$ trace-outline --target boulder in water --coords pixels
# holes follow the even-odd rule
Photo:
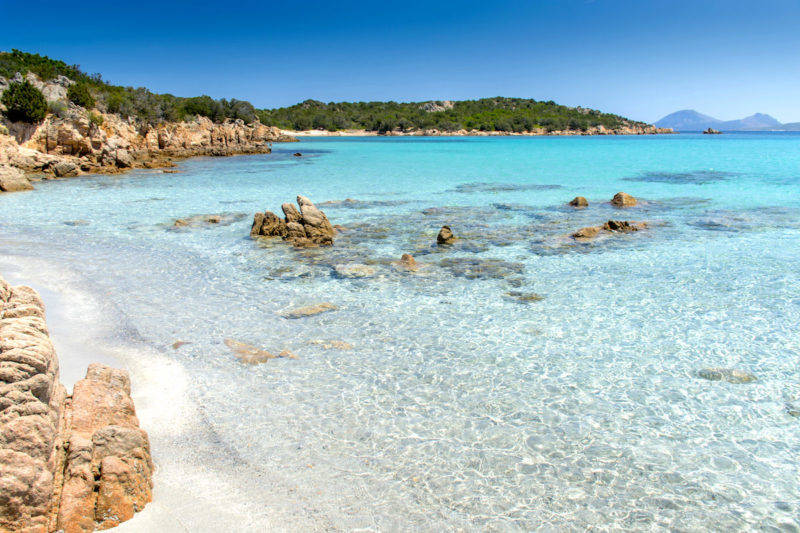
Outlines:
[[[343,264],[334,266],[334,271],[337,277],[344,278],[364,278],[373,277],[376,273],[375,268],[362,264]]]
[[[628,221],[621,221],[609,220],[603,225],[602,229],[606,231],[615,232],[628,233],[638,231],[641,227],[634,222]]]
[[[619,192],[615,194],[611,201],[611,204],[617,207],[630,207],[634,206],[638,203],[636,198],[624,192]]]
[[[30,182],[20,170],[16,168],[8,166],[0,167],[0,191],[7,192],[13,192],[34,189]]]
[[[284,213],[283,220],[270,211],[255,214],[250,233],[252,237],[280,237],[298,247],[329,246],[333,244],[334,228],[323,212],[317,208],[307,197],[297,196],[297,202],[300,207],[299,211],[291,204],[285,203],[281,206]]]
[[[599,234],[600,228],[596,226],[591,226],[589,227],[585,227],[578,230],[571,235],[572,238],[577,239],[590,239],[595,237]]]
[[[451,244],[455,242],[456,238],[451,230],[450,226],[444,225],[440,230],[437,236],[437,245],[447,245]]]
[[[570,201],[568,205],[575,207],[588,207],[589,204],[587,199],[586,198],[581,196],[578,196],[574,198],[574,199]]]

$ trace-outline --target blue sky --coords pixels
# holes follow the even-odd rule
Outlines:
[[[731,0],[565,0],[426,2],[405,1],[257,2],[49,2],[0,0],[0,50],[15,48],[66,60],[117,84],[140,86],[184,96],[201,94],[250,100],[258,107],[285,106],[309,98],[325,101],[463,99],[501,95],[533,98],[600,109],[651,122],[677,109],[691,108],[727,120],[759,112],[770,113],[783,122],[800,121],[800,0],[765,0],[750,2]]]

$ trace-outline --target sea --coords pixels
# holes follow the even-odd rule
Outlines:
[[[184,160],[170,173],[152,170],[36,182],[34,191],[0,195],[0,273],[16,283],[32,284],[57,311],[51,326],[67,386],[81,376],[85,360],[113,360],[130,371],[142,425],[150,434],[157,471],[154,506],[190,531],[215,530],[211,509],[240,509],[236,530],[455,531],[673,530],[800,531],[800,133],[740,133],[720,135],[549,137],[403,137],[315,138],[274,146],[271,154]],[[254,239],[248,234],[255,212],[274,211],[299,195],[309,197],[339,229],[333,247],[297,249],[279,239]],[[611,220],[636,221],[647,226],[630,233],[601,232],[595,239],[573,240],[572,232]],[[285,356],[247,365],[236,354],[242,345]],[[286,319],[292,309],[324,302],[336,308],[318,315]],[[638,198],[638,206],[620,209],[609,202],[621,190]],[[453,245],[437,246],[437,233],[446,224],[458,239]],[[416,258],[416,271],[397,264],[403,253]],[[589,207],[577,209],[566,204],[577,195],[588,199]]]

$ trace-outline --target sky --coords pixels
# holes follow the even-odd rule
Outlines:
[[[244,99],[261,108],[287,106],[309,98],[324,101],[396,101],[453,100],[497,96],[524,97],[598,109],[650,123],[676,110],[691,108],[726,121],[758,112],[769,113],[782,122],[800,121],[800,0],[639,0],[417,1],[409,0],[270,2],[180,2],[141,0],[137,2],[55,2],[0,0],[0,50],[20,49],[64,60],[115,84],[146,87],[156,92]]]

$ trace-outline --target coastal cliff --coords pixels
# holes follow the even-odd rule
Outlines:
[[[130,393],[130,381],[126,372],[98,364],[89,365],[85,379],[76,383],[71,397],[59,380],[59,364],[46,326],[44,306],[37,293],[29,287],[12,287],[0,276],[0,532],[21,531],[32,533],[59,531],[74,533],[110,528],[130,518],[151,500],[152,474],[153,468],[147,434],[139,427]]]
[[[152,124],[117,114],[86,109],[71,102],[66,97],[67,88],[75,82],[63,76],[44,82],[31,72],[18,80],[26,81],[41,91],[47,100],[51,112],[40,122],[32,124],[5,121],[0,127],[0,170],[9,175],[8,166],[29,173],[54,175],[58,177],[74,176],[84,173],[116,173],[132,168],[155,168],[172,166],[174,159],[196,156],[224,156],[242,154],[267,153],[271,152],[271,142],[294,141],[277,128],[263,125],[256,120],[249,124],[240,119],[228,119],[223,122],[215,122],[204,116],[196,116],[190,120]],[[0,94],[9,84],[7,80],[0,79]]]

